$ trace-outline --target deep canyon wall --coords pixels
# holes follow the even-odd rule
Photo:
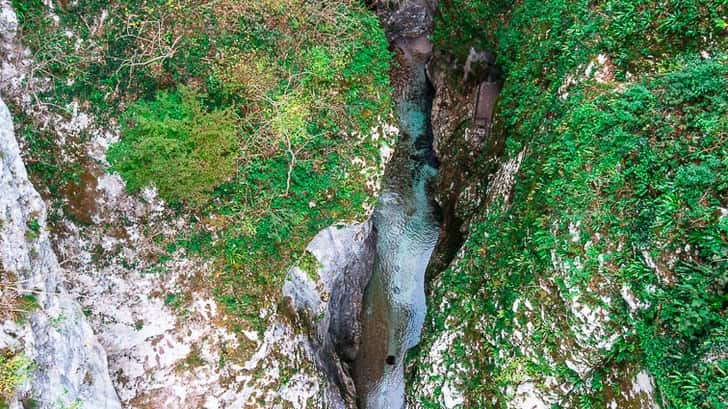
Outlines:
[[[718,1],[650,2],[610,1],[426,1],[336,2],[322,9],[312,2],[272,0],[263,8],[243,2],[172,2],[166,7],[139,0],[112,3],[0,0],[1,57],[0,102],[2,331],[0,342],[3,369],[12,363],[10,407],[75,408],[338,408],[402,406],[403,390],[410,408],[584,408],[725,407],[728,394],[726,324],[728,239],[726,6]],[[164,188],[127,189],[128,175],[113,170],[106,153],[129,135],[128,123],[139,119],[119,113],[169,109],[158,96],[184,85],[192,89],[206,114],[234,111],[241,123],[238,167],[201,208],[163,200]],[[396,233],[401,226],[415,227],[417,241]]]

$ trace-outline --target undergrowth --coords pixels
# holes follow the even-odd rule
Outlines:
[[[36,63],[35,77],[51,79],[53,85],[46,91],[33,90],[36,98],[47,106],[64,113],[72,101],[93,114],[98,123],[119,124],[122,139],[108,151],[112,170],[121,173],[131,193],[151,184],[178,214],[189,214],[194,226],[184,237],[156,238],[172,251],[183,246],[195,254],[215,260],[215,273],[206,280],[228,312],[240,318],[241,327],[260,320],[260,310],[276,299],[286,268],[299,258],[313,234],[336,221],[361,219],[372,199],[368,184],[380,164],[379,141],[370,136],[372,127],[391,116],[391,93],[388,76],[391,55],[377,17],[357,1],[312,2],[297,0],[234,1],[144,0],[53,2],[58,25],[42,0],[17,1],[12,2],[20,18],[22,43],[32,49]],[[25,123],[37,164],[29,167],[39,180],[48,180],[52,197],[62,204],[63,186],[79,181],[74,170],[83,165],[83,150],[68,161],[46,137],[51,131]]]
[[[31,361],[22,354],[12,354],[5,351],[0,354],[0,405],[5,405],[9,403],[8,401],[14,397],[16,389],[22,384],[30,380]]]
[[[418,353],[422,359],[437,338],[457,326],[465,334],[453,341],[454,356],[445,357],[445,365],[468,375],[456,382],[467,407],[504,407],[513,396],[512,388],[529,378],[542,381],[550,376],[572,388],[562,405],[589,408],[609,407],[608,390],[620,387],[610,376],[631,365],[647,368],[656,381],[658,403],[670,408],[722,408],[728,404],[727,319],[728,289],[728,150],[728,86],[725,49],[726,5],[719,1],[558,1],[540,2],[522,1],[509,6],[500,1],[442,2],[434,36],[439,46],[465,58],[470,45],[496,51],[507,80],[496,109],[507,139],[506,155],[509,159],[528,149],[518,173],[511,207],[492,204],[472,224],[461,258],[435,281],[424,343]],[[583,380],[566,363],[562,348],[574,348],[569,305],[576,296],[608,311],[613,331],[626,330],[609,350],[601,352],[596,370]],[[524,317],[515,311],[514,302],[526,298],[544,310],[526,318],[534,334],[526,343],[537,349],[529,352],[512,343],[514,333],[525,330]],[[412,396],[426,407],[439,407],[443,394],[439,388],[433,396]],[[643,304],[634,312],[619,292],[626,286]],[[427,366],[416,369],[412,381],[430,376]],[[475,14],[457,13],[462,6]],[[567,301],[551,298],[560,293]],[[603,70],[598,81],[593,72]]]
[[[151,184],[157,187],[162,198],[173,204],[184,203],[193,208],[205,204],[214,188],[231,177],[235,171],[236,160],[239,154],[238,150],[237,119],[231,110],[205,111],[197,96],[188,88],[182,87],[178,92],[161,92],[153,102],[141,101],[131,107],[122,118],[122,138],[120,142],[112,146],[107,153],[107,158],[112,165],[111,170],[119,172],[126,182],[127,189],[133,192]]]

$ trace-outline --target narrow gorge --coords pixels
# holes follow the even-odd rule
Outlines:
[[[381,409],[726,408],[728,391],[728,10],[721,0],[640,1],[624,0],[368,0],[164,0],[0,0],[0,409]]]
[[[432,146],[431,110],[434,91],[426,75],[425,66],[432,54],[432,46],[427,37],[430,32],[434,5],[423,1],[405,4],[397,8],[380,5],[378,11],[392,48],[396,50],[398,67],[392,72],[394,87],[394,100],[400,128],[397,146],[384,174],[382,191],[372,218],[377,237],[372,276],[366,288],[360,315],[361,325],[361,345],[353,365],[354,379],[361,408],[405,408],[404,362],[407,351],[418,343],[426,312],[425,299],[425,272],[439,235],[436,204],[432,195],[432,186],[438,165]]]

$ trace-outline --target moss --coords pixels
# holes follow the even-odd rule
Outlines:
[[[24,294],[16,300],[15,308],[17,311],[15,320],[18,324],[23,325],[27,320],[30,315],[40,307],[36,294]]]
[[[27,223],[26,238],[29,240],[33,240],[39,237],[40,231],[40,225],[38,220],[34,218],[34,219],[29,220]]]
[[[206,365],[207,363],[201,355],[199,346],[194,345],[191,350],[188,354],[183,360],[178,363],[176,367],[177,371],[188,371],[188,370]]]
[[[27,398],[22,400],[22,408],[25,409],[39,409],[40,407],[40,403],[35,399],[31,398]]]
[[[313,254],[307,251],[306,251],[298,262],[298,267],[308,275],[314,283],[319,282],[319,271],[323,266]]]

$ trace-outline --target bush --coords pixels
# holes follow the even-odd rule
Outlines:
[[[18,386],[29,380],[29,374],[31,367],[30,361],[24,355],[6,355],[0,354],[0,403],[5,403],[13,397]]]
[[[133,105],[123,117],[121,141],[110,147],[107,155],[112,171],[118,171],[124,179],[130,192],[138,192],[141,188],[154,184],[163,199],[173,204],[184,203],[197,208],[207,202],[213,189],[233,175],[238,151],[238,143],[236,127],[237,117],[231,110],[214,110],[207,113],[195,92],[183,86],[177,92],[160,92],[154,101],[140,101]]]

